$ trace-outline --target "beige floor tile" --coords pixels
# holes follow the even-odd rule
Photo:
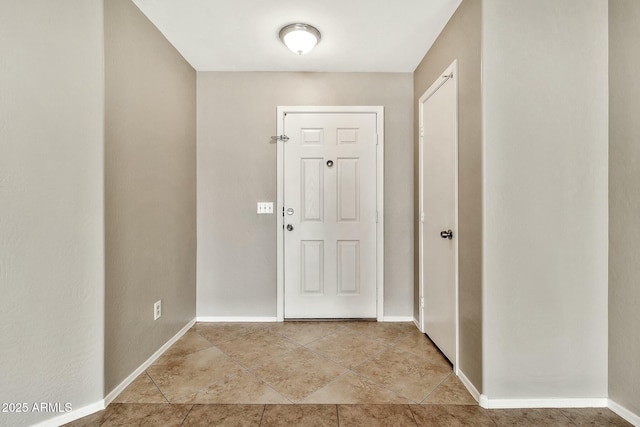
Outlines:
[[[266,405],[262,419],[261,427],[338,427],[338,422],[337,409],[335,405]]]
[[[101,426],[108,427],[155,426],[172,427],[181,425],[185,419],[190,410],[193,405],[175,405],[153,404],[113,404],[112,413]]]
[[[329,321],[325,322],[313,321],[293,321],[291,322],[281,322],[271,327],[271,330],[286,337],[291,340],[301,345],[305,345],[311,342],[344,329],[341,322],[333,322]]]
[[[416,332],[417,328],[413,323],[409,322],[351,322],[344,325],[348,328],[356,332],[364,334],[372,338],[381,340],[387,344],[392,344],[409,335]]]
[[[252,370],[255,374],[289,399],[295,402],[300,401],[313,392],[324,386],[344,372],[345,368],[304,348],[300,348]]]
[[[422,403],[429,404],[447,404],[470,405],[476,405],[478,404],[457,376],[452,372],[449,377],[438,386]]]
[[[416,423],[408,405],[339,405],[338,409],[339,423],[340,427],[401,427],[415,427]]]
[[[287,404],[292,403],[282,395],[251,373],[245,372],[238,375],[213,384],[193,394],[175,400],[176,403],[215,404]]]
[[[212,426],[219,427],[259,427],[264,409],[264,405],[194,405],[184,422],[183,427],[208,427]]]
[[[418,426],[423,427],[457,427],[461,426],[478,427],[496,427],[496,425],[488,414],[488,411],[478,406],[464,405],[411,405],[410,408],[413,413]]]
[[[356,367],[354,371],[370,379],[415,402],[422,402],[452,371],[451,367],[447,364],[434,362],[428,359],[398,349],[392,348],[360,366]]]
[[[214,345],[197,333],[191,330],[185,334],[153,363],[159,365],[165,365],[177,362],[190,354],[210,348]]]
[[[217,345],[218,344],[253,332],[271,327],[275,323],[257,323],[249,322],[245,323],[241,322],[231,323],[202,323],[198,322],[192,329],[212,343]]]
[[[403,404],[414,403],[407,399],[365,378],[351,372],[347,372],[327,385],[305,398],[302,403],[329,404]]]
[[[154,365],[148,368],[147,372],[166,398],[171,402],[192,394],[212,384],[238,375],[244,371],[242,367],[217,348],[212,348],[195,353],[185,357],[181,362],[169,365]]]
[[[99,427],[106,421],[109,416],[113,414],[113,409],[115,405],[112,404],[106,409],[87,416],[63,425],[63,427]]]
[[[345,330],[340,331],[308,344],[306,347],[315,352],[319,353],[348,368],[357,366],[388,348],[388,346],[382,342],[364,335]]]
[[[632,424],[628,422],[607,408],[581,408],[579,409],[561,409],[562,413],[569,417],[573,422],[579,426],[617,427],[632,427]]]
[[[167,401],[158,388],[146,372],[144,372],[139,376],[121,393],[113,400],[113,403],[168,403]]]
[[[441,361],[449,363],[446,358],[438,349],[427,336],[416,329],[414,332],[410,333],[393,343],[394,347],[422,356],[432,358],[436,361]]]
[[[300,347],[299,345],[268,329],[263,329],[231,340],[219,343],[217,347],[241,364],[247,367],[254,367],[263,364],[272,359],[283,355],[288,352]]]
[[[558,409],[501,409],[499,410],[492,410],[488,411],[490,416],[498,426],[529,427],[575,427],[574,423]]]

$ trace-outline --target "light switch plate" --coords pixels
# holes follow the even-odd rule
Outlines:
[[[257,205],[257,214],[273,214],[273,202],[258,202]]]

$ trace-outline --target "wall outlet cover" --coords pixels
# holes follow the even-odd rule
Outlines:
[[[162,313],[162,308],[161,304],[162,304],[161,300],[158,300],[158,301],[154,303],[154,320],[156,320],[161,317]]]

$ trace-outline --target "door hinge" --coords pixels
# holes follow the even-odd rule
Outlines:
[[[420,213],[420,222],[423,223],[424,223],[425,217],[425,215],[423,211],[421,212]]]
[[[420,297],[420,308],[424,308],[425,306],[424,297]]]
[[[424,137],[424,128],[422,127],[420,127],[419,131],[419,135],[420,137]]]

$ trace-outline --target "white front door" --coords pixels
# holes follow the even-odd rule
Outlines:
[[[431,87],[420,100],[420,217],[420,260],[422,329],[455,366],[456,362],[457,330],[457,131],[457,95],[455,62]]]
[[[283,227],[284,239],[284,318],[376,318],[376,290],[377,150],[377,130],[376,113],[285,113],[284,120],[284,134],[290,139],[283,143],[284,155]]]

